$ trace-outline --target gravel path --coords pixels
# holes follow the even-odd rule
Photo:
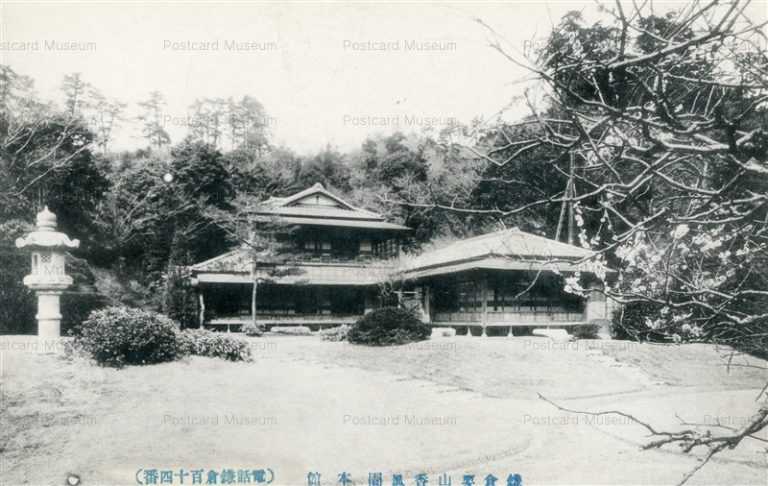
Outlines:
[[[286,338],[254,342],[257,360],[249,365],[202,358],[167,364],[114,370],[27,352],[5,352],[3,434],[6,484],[61,484],[67,472],[77,472],[88,485],[134,485],[137,469],[270,468],[275,471],[275,485],[305,485],[307,472],[321,472],[323,485],[335,485],[339,473],[348,472],[357,484],[367,484],[368,472],[382,472],[387,485],[393,472],[407,476],[427,472],[433,486],[442,472],[451,475],[456,486],[464,473],[475,473],[477,485],[490,472],[503,481],[509,473],[520,473],[527,484],[674,484],[697,460],[674,452],[638,450],[645,439],[641,428],[622,421],[599,423],[559,411],[534,396],[537,389],[547,391],[565,405],[592,409],[623,408],[658,423],[675,425],[674,413],[684,412],[688,420],[748,414],[755,390],[683,388],[659,384],[636,370],[581,351],[525,350],[508,341],[473,343],[451,348],[405,348],[390,350],[365,348],[304,338]],[[750,445],[707,467],[690,484],[765,484],[765,452]],[[530,376],[525,373],[538,367],[527,360],[538,359],[548,374]],[[597,384],[584,382],[588,373]]]

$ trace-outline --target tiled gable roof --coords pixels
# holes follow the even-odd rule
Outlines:
[[[273,197],[266,201],[258,210],[259,214],[283,217],[287,223],[298,224],[316,224],[326,226],[334,225],[351,227],[387,229],[392,230],[407,230],[407,227],[385,222],[385,218],[377,213],[356,207],[343,199],[328,191],[318,183],[309,188],[287,197]],[[313,197],[321,197],[326,201],[330,201],[334,204],[324,204],[302,203],[309,200]],[[364,221],[371,223],[358,225],[349,223],[349,221]]]
[[[508,229],[471,238],[456,241],[442,248],[426,251],[412,260],[407,265],[407,271],[414,271],[433,267],[444,266],[466,261],[489,257],[504,257],[510,259],[545,261],[578,260],[590,257],[593,253],[589,250],[515,229]]]
[[[236,273],[247,273],[251,272],[253,263],[253,258],[250,251],[246,248],[241,248],[223,254],[205,261],[196,264],[189,267],[193,272],[213,272]]]

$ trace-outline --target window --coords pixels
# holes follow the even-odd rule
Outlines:
[[[324,253],[329,253],[332,249],[332,243],[328,240],[322,239],[318,238],[314,238],[306,239],[302,241],[302,249],[306,251],[317,253],[323,252]]]
[[[564,283],[562,277],[542,273],[537,276],[534,271],[527,274],[499,275],[489,281],[490,287],[493,291],[489,298],[488,304],[489,310],[497,312],[533,312],[542,313],[579,312],[582,304],[581,299],[577,296],[566,293],[563,289]]]
[[[457,298],[460,312],[479,312],[482,308],[482,303],[480,289],[476,281],[465,281],[457,283]]]
[[[393,258],[398,256],[399,252],[399,242],[394,239],[389,239],[376,242],[373,246],[373,251],[374,255],[380,258]]]
[[[331,293],[331,289],[323,287],[301,287],[296,289],[293,295],[295,312],[298,314],[330,314],[332,309]]]

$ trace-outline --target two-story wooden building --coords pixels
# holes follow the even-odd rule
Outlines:
[[[354,206],[328,191],[319,183],[310,188],[285,198],[271,198],[258,210],[257,216],[273,218],[290,230],[290,249],[283,262],[254,265],[252,248],[245,246],[191,267],[193,284],[197,286],[200,306],[200,320],[207,326],[237,330],[243,324],[251,321],[255,310],[257,323],[265,325],[296,325],[325,326],[353,322],[367,310],[377,305],[379,283],[393,270],[392,261],[399,253],[401,240],[410,228],[388,222],[380,215]],[[257,287],[256,300],[252,299],[254,282]]]
[[[256,213],[291,228],[288,255],[284,259],[255,265],[252,250],[246,246],[190,267],[198,291],[201,325],[237,330],[244,324],[253,320],[267,327],[278,325],[305,325],[315,328],[353,322],[367,311],[381,304],[381,291],[384,283],[397,285],[411,301],[419,302],[423,319],[437,326],[445,326],[485,334],[488,328],[502,329],[511,336],[514,328],[541,327],[571,327],[605,319],[608,314],[607,304],[598,288],[599,281],[588,267],[591,251],[514,229],[501,231],[457,241],[442,248],[425,252],[414,258],[398,259],[402,240],[407,236],[409,228],[388,222],[380,215],[354,206],[317,184],[290,197],[269,199]],[[592,290],[582,297],[564,291],[564,278],[579,272],[581,283]]]

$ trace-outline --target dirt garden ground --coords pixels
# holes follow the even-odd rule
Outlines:
[[[444,472],[452,477],[452,485],[460,485],[463,474],[476,474],[476,485],[491,473],[503,484],[510,473],[520,473],[525,484],[674,484],[696,464],[699,456],[684,455],[674,450],[640,450],[647,439],[644,429],[623,419],[595,420],[562,412],[537,397],[537,392],[565,406],[593,410],[620,409],[661,427],[681,429],[680,420],[739,427],[753,411],[757,395],[766,377],[766,362],[738,357],[728,369],[723,350],[703,345],[667,346],[591,340],[559,345],[544,338],[444,338],[397,348],[370,348],[322,341],[315,337],[267,337],[251,340],[256,358],[253,363],[233,363],[200,357],[169,364],[113,370],[54,355],[36,353],[28,339],[0,337],[1,484],[59,485],[70,472],[80,476],[83,485],[135,485],[139,469],[271,469],[278,485],[306,485],[308,472],[319,472],[322,486],[336,486],[339,474],[347,471],[355,484],[368,485],[368,472],[381,472],[387,486],[395,473],[404,475],[409,486],[415,473],[427,473],[433,486]],[[689,484],[768,484],[765,442],[751,441],[709,463]]]

